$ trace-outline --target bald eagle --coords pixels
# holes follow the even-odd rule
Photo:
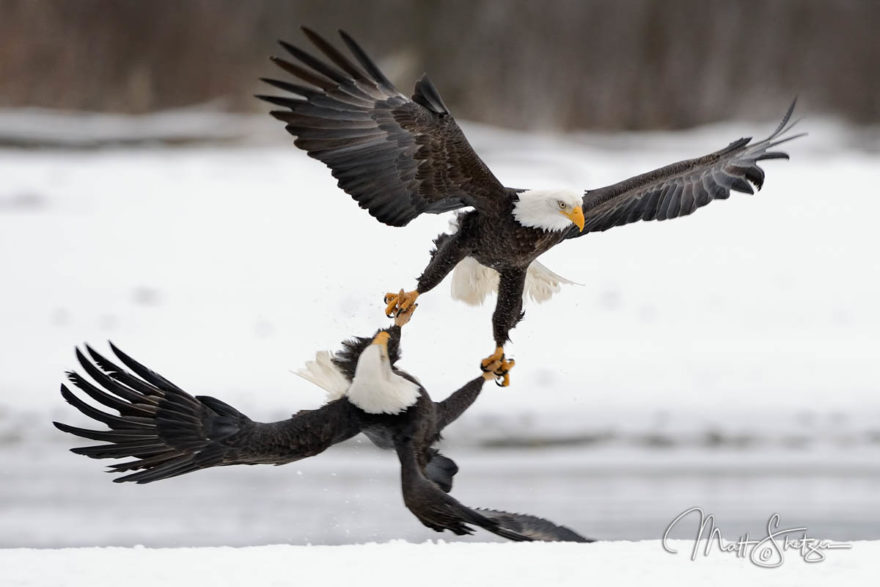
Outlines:
[[[439,532],[447,530],[459,535],[472,534],[474,525],[508,539],[518,541],[589,541],[574,531],[534,516],[467,507],[448,495],[458,466],[434,447],[442,430],[476,401],[486,377],[474,378],[442,402],[433,402],[416,378],[394,366],[399,357],[400,327],[396,325],[368,338],[356,338],[344,343],[342,352],[330,356],[331,367],[308,366],[306,373],[336,397],[317,410],[302,410],[286,420],[270,423],[257,423],[221,400],[206,396],[194,397],[112,345],[111,349],[127,371],[87,346],[88,356],[77,349],[78,362],[94,383],[74,372],[67,373],[69,381],[92,399],[118,413],[113,415],[88,404],[62,384],[61,393],[66,401],[87,416],[108,426],[111,430],[91,430],[55,422],[57,429],[104,444],[75,448],[71,452],[94,458],[134,458],[108,467],[112,473],[127,473],[114,482],[148,483],[215,466],[243,464],[285,464],[309,457],[362,432],[379,447],[395,449],[400,462],[403,502],[422,524]]]
[[[411,100],[399,92],[348,33],[339,32],[354,61],[311,30],[304,28],[304,33],[329,63],[292,44],[280,42],[295,61],[272,57],[275,64],[299,80],[295,83],[274,79],[262,79],[288,95],[258,97],[284,109],[271,112],[295,138],[294,144],[327,165],[341,188],[379,221],[391,226],[403,226],[422,213],[436,214],[464,208],[473,209],[458,215],[455,232],[438,236],[431,258],[412,291],[386,294],[386,313],[390,316],[413,305],[418,296],[436,287],[453,269],[453,297],[477,303],[494,288],[499,294],[492,318],[495,352],[480,363],[483,369],[500,359],[500,368],[495,372],[503,386],[509,383],[508,371],[514,364],[503,356],[510,330],[522,319],[523,294],[544,300],[566,281],[539,263],[538,257],[562,241],[641,220],[663,220],[687,215],[717,199],[728,199],[731,190],[748,193],[761,188],[765,177],[758,161],[789,157],[773,148],[800,135],[788,136],[793,103],[774,132],[764,140],[740,139],[719,150],[699,158],[678,162],[606,187],[584,191],[509,188],[502,185],[473,150],[427,75],[418,80]]]

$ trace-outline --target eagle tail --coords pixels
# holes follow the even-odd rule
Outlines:
[[[87,346],[88,357],[77,348],[76,355],[82,368],[95,383],[74,372],[67,373],[69,382],[96,402],[118,413],[112,414],[91,406],[62,383],[61,394],[68,403],[87,416],[106,425],[110,430],[96,430],[81,428],[58,422],[53,423],[61,431],[105,444],[73,448],[72,452],[97,459],[112,458],[134,458],[121,463],[110,465],[109,472],[117,473],[137,471],[113,480],[117,482],[147,483],[222,464],[229,449],[225,441],[255,423],[233,407],[212,397],[190,395],[160,375],[142,365],[111,344],[111,348],[118,359],[134,373],[128,372]]]
[[[452,298],[477,307],[481,305],[490,294],[497,291],[500,277],[497,271],[481,264],[472,257],[467,257],[456,265],[453,271],[451,286]],[[527,271],[523,297],[528,298],[538,303],[544,302],[560,291],[561,285],[577,283],[554,272],[536,260],[531,263]]]
[[[480,306],[490,294],[497,291],[499,282],[499,273],[495,270],[481,264],[472,257],[466,257],[456,265],[453,271],[451,283],[451,294],[454,299],[464,302],[469,305]]]
[[[581,285],[554,272],[536,260],[531,263],[527,271],[524,294],[537,303],[541,303],[546,301],[561,290],[561,285],[570,285],[568,284]]]
[[[345,395],[350,383],[343,373],[333,362],[333,355],[327,351],[318,351],[314,360],[306,362],[303,368],[294,373],[327,391],[327,401],[333,401]]]

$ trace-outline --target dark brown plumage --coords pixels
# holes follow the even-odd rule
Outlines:
[[[660,220],[684,216],[712,201],[729,197],[731,190],[749,193],[763,185],[764,174],[757,162],[788,156],[772,149],[801,135],[784,136],[794,126],[790,119],[794,102],[771,137],[753,144],[747,137],[704,157],[676,163],[601,189],[589,190],[569,202],[536,190],[517,190],[503,187],[472,149],[438,93],[426,76],[418,80],[411,100],[397,90],[362,49],[344,32],[339,32],[354,61],[315,33],[303,28],[307,37],[331,64],[289,43],[281,44],[297,63],[274,57],[273,62],[308,86],[270,79],[264,80],[289,95],[259,97],[286,109],[271,112],[295,138],[295,144],[329,167],[339,186],[381,222],[401,227],[421,213],[440,213],[469,206],[474,209],[460,215],[458,232],[440,237],[414,292],[386,295],[389,313],[408,309],[419,295],[431,290],[467,256],[500,273],[498,300],[492,319],[496,353],[483,363],[502,355],[511,330],[522,317],[522,297],[529,268],[539,256],[563,240],[640,220]],[[525,210],[525,198],[544,198],[559,205],[570,222],[559,225],[558,210]]]
[[[401,227],[422,213],[439,213],[467,206],[492,209],[503,194],[503,187],[474,152],[428,78],[424,76],[416,85],[412,101],[402,95],[348,35],[340,31],[341,37],[359,64],[354,63],[313,32],[304,28],[306,35],[336,67],[326,64],[298,47],[282,42],[283,46],[300,64],[276,57],[272,60],[284,70],[310,85],[306,86],[268,78],[264,81],[293,95],[289,97],[263,96],[259,98],[288,109],[271,113],[286,124],[287,131],[296,136],[295,144],[330,167],[340,186],[382,223]]]
[[[77,350],[78,363],[94,383],[74,372],[68,373],[69,382],[99,404],[119,414],[108,413],[85,402],[63,384],[60,391],[65,400],[87,416],[106,425],[110,430],[90,430],[56,422],[57,429],[103,444],[74,448],[72,452],[94,458],[133,459],[109,466],[112,473],[126,473],[114,482],[148,483],[211,467],[244,464],[284,464],[316,455],[333,445],[363,432],[378,446],[396,450],[401,464],[401,484],[405,505],[423,524],[437,531],[449,530],[457,534],[472,534],[471,524],[512,540],[586,540],[568,529],[539,518],[490,510],[478,511],[467,507],[448,495],[458,466],[434,447],[444,427],[459,417],[477,399],[485,379],[477,376],[440,403],[434,403],[422,387],[416,403],[397,415],[366,413],[343,396],[315,410],[302,410],[286,420],[272,423],[256,423],[230,405],[209,396],[193,396],[111,345],[114,354],[130,372],[86,346],[88,356]],[[354,376],[358,360],[372,339],[357,338],[345,343],[345,349],[335,357],[340,371]],[[391,338],[389,358],[398,360],[400,327],[386,329]],[[417,383],[410,375],[396,368],[394,372]]]
[[[73,371],[67,375],[71,383],[99,403],[119,412],[119,416],[108,414],[83,401],[62,383],[61,393],[65,400],[86,415],[108,426],[111,431],[91,431],[55,422],[56,427],[63,431],[110,444],[71,449],[75,453],[95,458],[135,457],[132,461],[111,465],[112,472],[135,472],[116,478],[115,482],[147,483],[210,467],[241,464],[284,464],[319,454],[328,447],[356,435],[363,428],[359,411],[346,401],[331,402],[316,410],[303,410],[287,420],[271,423],[256,423],[228,404],[209,396],[194,397],[111,345],[114,353],[133,375],[87,346],[88,357],[77,349],[76,354],[79,364],[97,385]]]

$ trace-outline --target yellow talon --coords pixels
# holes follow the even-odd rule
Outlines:
[[[401,289],[399,293],[400,294],[388,293],[384,296],[384,301],[386,304],[385,315],[390,318],[395,315],[399,296],[403,295],[403,290]]]
[[[481,368],[483,372],[482,377],[487,381],[494,379],[496,378],[495,372],[501,368],[502,364],[502,360],[497,360],[493,362],[486,365],[481,364]]]
[[[488,367],[494,363],[504,361],[504,354],[503,347],[498,346],[494,353],[481,361],[481,368],[484,372],[493,370]]]
[[[419,304],[415,303],[408,310],[404,311],[399,311],[394,318],[394,322],[396,326],[402,327],[407,324],[410,320],[416,309],[418,308]]]
[[[501,387],[505,387],[509,386],[510,380],[509,372],[515,365],[515,360],[511,359],[507,360],[502,360],[499,367],[492,373],[496,378],[496,384]]]
[[[481,369],[483,372],[483,377],[487,380],[494,378],[498,386],[503,387],[509,386],[510,379],[509,374],[510,369],[514,368],[515,362],[513,359],[506,359],[502,347],[497,347],[494,353],[481,361]]]
[[[385,314],[390,318],[401,313],[405,313],[413,308],[416,301],[420,294],[417,290],[406,292],[402,289],[397,293],[388,293],[383,297],[386,304]]]

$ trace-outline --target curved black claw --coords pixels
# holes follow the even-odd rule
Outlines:
[[[515,361],[513,358],[507,359],[504,353],[502,353],[500,347],[496,353],[481,362],[481,370],[485,373],[493,373],[496,385],[500,387],[505,387],[509,386],[510,380],[509,372],[515,365]]]

